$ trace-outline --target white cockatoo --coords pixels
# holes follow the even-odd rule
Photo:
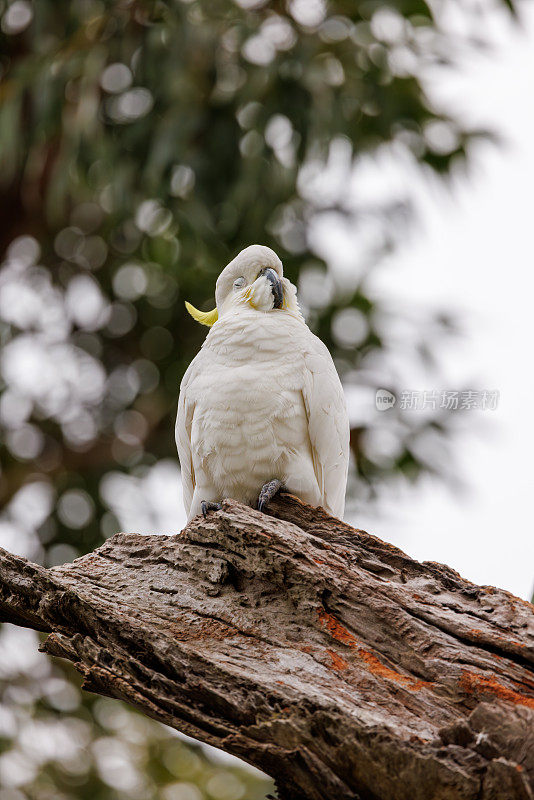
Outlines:
[[[343,518],[349,454],[349,424],[342,387],[328,349],[308,328],[298,307],[295,287],[283,275],[283,265],[273,250],[266,246],[252,245],[243,250],[223,269],[216,283],[216,310],[202,313],[187,303],[187,308],[195,319],[211,328],[200,351],[191,363],[181,383],[176,426],[176,439],[181,468],[184,503],[189,518],[221,507],[220,500],[230,497],[262,510],[282,486],[313,506],[321,505],[332,515]]]

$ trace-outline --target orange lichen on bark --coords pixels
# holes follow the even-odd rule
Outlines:
[[[418,690],[429,684],[422,680],[412,678],[401,674],[383,664],[373,653],[362,648],[358,648],[358,654],[367,665],[371,673],[382,678],[392,680],[412,690]]]
[[[427,682],[409,677],[401,674],[384,664],[371,652],[362,647],[358,640],[343,627],[333,616],[324,610],[324,608],[318,608],[318,615],[321,622],[326,628],[333,638],[354,650],[358,657],[365,663],[372,674],[383,679],[391,680],[403,686],[412,690],[417,690],[427,685]]]
[[[342,671],[348,668],[349,666],[348,662],[333,650],[327,649],[326,651],[331,659],[331,668],[337,671]]]
[[[494,678],[489,678],[482,676],[470,671],[464,670],[460,679],[459,684],[460,689],[466,693],[481,695],[488,694],[508,702],[534,709],[534,697],[528,697],[505,686],[500,683]]]
[[[319,619],[323,625],[336,640],[348,646],[356,647],[358,644],[357,640],[330,614],[323,608],[317,608]]]

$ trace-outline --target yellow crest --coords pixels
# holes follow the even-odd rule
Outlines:
[[[203,312],[194,307],[193,305],[186,301],[185,302],[185,306],[190,315],[198,322],[203,325],[210,327],[218,320],[218,312],[216,308],[211,311],[207,312]]]

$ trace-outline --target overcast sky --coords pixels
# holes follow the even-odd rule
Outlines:
[[[495,15],[495,51],[487,56],[473,56],[460,72],[446,74],[433,83],[433,91],[445,103],[449,102],[475,124],[489,124],[498,129],[508,142],[499,148],[489,144],[477,145],[469,176],[455,180],[451,193],[421,180],[415,186],[423,222],[419,229],[373,277],[377,289],[409,304],[455,309],[468,331],[461,343],[441,354],[449,388],[471,380],[475,388],[499,389],[501,399],[497,411],[484,412],[482,432],[474,419],[473,434],[463,439],[457,454],[469,490],[460,498],[429,479],[423,487],[389,497],[380,515],[359,513],[354,523],[396,544],[416,558],[443,561],[477,583],[497,585],[529,599],[534,587],[534,547],[532,501],[534,486],[533,450],[534,442],[534,322],[533,237],[534,227],[534,7],[525,2],[522,27],[513,26],[504,14]],[[407,374],[405,389],[435,388],[411,384]]]

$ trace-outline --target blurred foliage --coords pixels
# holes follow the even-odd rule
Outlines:
[[[5,254],[0,281],[2,471],[0,487],[5,507],[0,527],[2,545],[52,565],[92,549],[121,527],[143,531],[176,530],[178,485],[172,426],[180,377],[205,335],[185,313],[183,299],[210,308],[218,271],[243,247],[254,242],[269,244],[281,255],[287,276],[296,284],[310,325],[330,347],[352,401],[353,495],[361,500],[399,474],[413,480],[427,471],[443,473],[450,460],[451,415],[443,409],[415,416],[374,412],[374,389],[381,386],[400,392],[405,362],[432,367],[432,343],[452,331],[450,318],[413,318],[374,295],[368,276],[407,228],[412,214],[409,183],[414,168],[445,175],[466,156],[470,141],[486,132],[466,129],[461,120],[440,110],[425,91],[425,76],[483,43],[479,2],[427,4],[421,0],[273,0],[168,0],[38,0],[0,1],[0,249]],[[82,700],[78,693],[72,717],[93,753],[75,779],[39,761],[25,785],[11,779],[22,747],[20,727],[6,727],[0,785],[20,787],[20,798],[90,798],[161,797],[165,800],[198,800],[194,789],[154,789],[173,780],[202,786],[208,798],[256,798],[251,783],[244,794],[210,790],[210,769],[203,756],[117,703],[113,706],[126,738],[112,726],[109,701]],[[94,761],[105,738],[115,737],[138,772],[148,775],[145,788],[121,788]],[[362,172],[395,158],[407,165],[402,191],[361,192]],[[57,725],[65,710],[16,687],[5,700],[31,721]],[[167,767],[173,751],[204,766],[198,774]],[[451,8],[464,24],[453,31],[442,21]]]

